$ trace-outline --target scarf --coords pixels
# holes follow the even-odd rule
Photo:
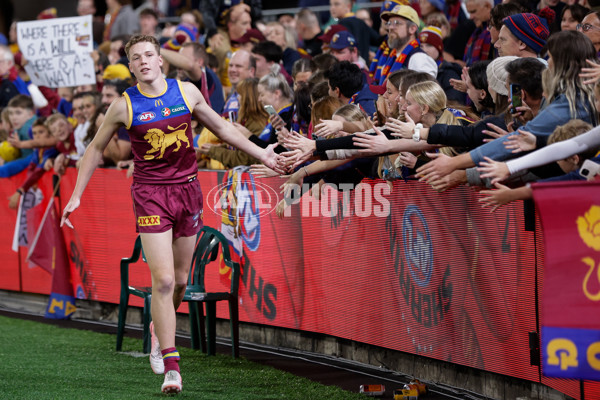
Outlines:
[[[387,56],[389,55],[390,50],[386,40],[381,44],[370,65],[369,71],[369,75],[374,82],[378,82],[380,78],[383,65],[380,64],[380,59],[381,61],[384,56],[387,60]]]
[[[491,38],[489,30],[487,28],[487,24],[483,23],[482,27],[476,29],[468,40],[465,50],[463,61],[465,61],[468,67],[474,63],[474,62],[492,59],[493,56],[490,50],[492,50],[491,43]]]
[[[103,37],[104,41],[110,41],[111,32],[112,26],[114,23],[121,9],[121,6],[118,6],[114,12],[105,16],[105,28],[103,33]]]
[[[419,42],[415,39],[408,43],[399,56],[396,56],[396,49],[393,49],[389,55],[382,70],[381,76],[379,81],[379,85],[382,85],[389,74],[403,68],[407,57],[414,50],[419,47]]]

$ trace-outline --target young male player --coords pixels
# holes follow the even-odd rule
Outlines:
[[[151,308],[154,335],[158,340],[163,360],[150,358],[154,372],[166,374],[161,389],[163,393],[178,393],[183,388],[179,368],[179,354],[175,348],[176,311],[184,295],[195,243],[195,236],[202,226],[202,194],[197,179],[197,165],[192,141],[191,120],[192,115],[223,140],[259,159],[271,168],[279,170],[272,148],[262,149],[253,144],[209,107],[200,92],[193,84],[164,79],[161,69],[163,62],[158,41],[153,36],[137,35],[128,42],[125,48],[130,64],[130,69],[139,83],[113,102],[107,111],[104,121],[84,154],[73,193],[64,210],[61,223],[70,226],[69,215],[79,207],[82,194],[94,171],[102,159],[102,153],[116,130],[123,124],[129,131],[134,159],[133,183],[131,188],[137,226],[151,274],[153,294]]]

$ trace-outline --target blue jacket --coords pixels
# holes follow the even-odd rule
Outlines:
[[[522,129],[535,135],[536,137],[546,139],[554,131],[557,126],[565,124],[572,119],[569,108],[569,104],[566,96],[562,94],[556,97],[555,101],[543,108],[534,119],[528,122]],[[517,156],[504,147],[504,143],[510,135],[518,133],[516,132],[510,134],[478,147],[469,153],[475,165],[478,165],[486,156],[496,161],[503,161]],[[576,118],[594,124],[594,118],[590,111],[592,107],[587,107],[579,101],[577,103]]]

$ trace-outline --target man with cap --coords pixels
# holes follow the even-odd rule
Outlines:
[[[343,31],[348,31],[346,27],[339,24],[335,24],[327,27],[322,35],[318,36],[318,38],[322,43],[322,52],[324,53],[329,52],[329,44],[333,36],[337,33]]]
[[[503,19],[503,24],[499,32],[498,39],[494,46],[498,51],[498,56],[537,57],[542,49],[545,45],[550,32],[545,19],[530,13],[523,13],[510,16]]]
[[[342,31],[333,35],[330,44],[329,42],[330,53],[335,56],[338,61],[348,61],[358,66],[364,73],[368,75],[368,71],[366,69],[366,64],[363,59],[359,56],[355,38],[354,38],[350,32],[346,31]]]
[[[436,62],[421,49],[419,43],[416,38],[419,22],[418,14],[412,7],[404,5],[396,5],[391,10],[382,13],[381,17],[388,30],[388,37],[387,41],[389,48],[389,54],[386,56],[382,55],[378,62],[378,69],[381,68],[378,85],[382,85],[389,74],[397,70],[407,68],[416,71],[428,73],[436,78],[438,70]]]
[[[450,79],[455,79],[460,80],[462,69],[460,65],[443,60],[443,53],[444,47],[442,39],[442,34],[440,28],[433,26],[428,26],[419,33],[419,39],[420,45],[424,52],[437,62],[438,68],[438,73],[436,78],[440,85],[444,90],[448,100],[453,100],[465,105],[466,94],[455,89],[450,83]]]
[[[246,33],[236,40],[233,40],[232,43],[240,46],[239,48],[245,50],[249,52],[251,51],[254,44],[267,40],[263,34],[258,29],[253,28],[246,30]]]
[[[357,40],[357,46],[360,54],[365,60],[369,59],[369,47],[371,44],[375,45],[379,45],[381,37],[373,29],[366,25],[364,21],[355,17],[354,13],[352,13],[353,0],[330,0],[330,13],[333,18],[337,19],[339,24],[345,27]]]

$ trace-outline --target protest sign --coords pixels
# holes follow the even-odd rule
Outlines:
[[[17,27],[18,45],[27,63],[24,68],[35,85],[57,88],[96,83],[94,62],[90,54],[93,50],[92,23],[91,14],[87,16],[18,22]]]

